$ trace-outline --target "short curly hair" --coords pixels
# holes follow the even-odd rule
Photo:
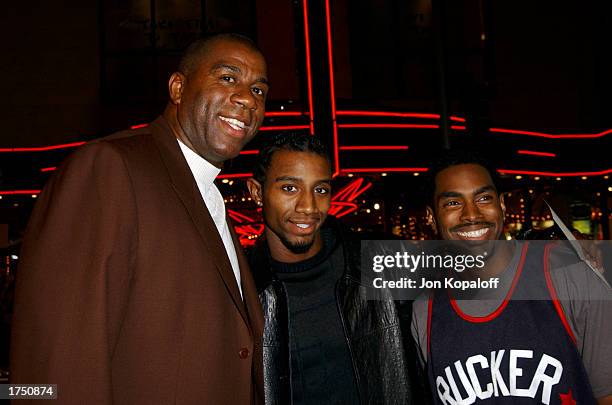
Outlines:
[[[313,153],[323,157],[330,163],[330,159],[326,148],[317,136],[300,133],[290,132],[283,132],[270,137],[260,149],[253,172],[253,178],[262,185],[265,183],[266,175],[271,163],[274,153],[281,150]]]
[[[203,58],[207,56],[211,44],[219,40],[227,40],[237,42],[247,46],[259,53],[262,54],[261,50],[257,46],[251,39],[243,35],[235,33],[223,33],[205,37],[197,40],[196,40],[189,45],[184,52],[178,66],[178,71],[187,76],[189,76],[196,71]]]
[[[430,167],[427,173],[425,181],[425,189],[427,201],[432,203],[434,198],[436,183],[435,184],[436,176],[442,171],[453,166],[465,164],[474,164],[482,166],[489,174],[492,180],[494,186],[498,194],[501,194],[500,185],[500,179],[496,169],[489,160],[485,158],[483,153],[476,149],[452,149],[441,152]]]

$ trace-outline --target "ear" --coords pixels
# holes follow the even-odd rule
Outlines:
[[[429,206],[427,206],[426,209],[427,224],[433,227],[433,228],[437,233],[437,225],[433,209]]]
[[[178,72],[174,72],[170,77],[168,85],[170,100],[173,104],[180,104],[185,84],[186,78],[182,73]]]
[[[249,178],[247,181],[247,187],[252,198],[258,206],[262,206],[263,204],[263,193],[262,186],[258,181],[253,178]]]
[[[505,194],[503,193],[499,195],[499,201],[502,212],[502,214],[505,221],[506,208],[505,201]]]

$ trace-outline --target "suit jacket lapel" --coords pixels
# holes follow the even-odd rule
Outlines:
[[[228,215],[226,218],[234,244],[236,251],[240,269],[243,296],[251,325],[254,332],[260,335],[263,333],[263,314],[252,272],[249,265],[233,226],[231,219]]]
[[[264,317],[261,305],[253,277],[245,255],[242,250],[239,240],[234,231],[231,221],[228,215],[227,220],[237,254],[238,260],[240,267],[243,296],[251,327],[251,331],[254,341],[254,370],[256,395],[262,399],[264,396],[263,387],[264,383],[263,370],[263,339]]]
[[[191,171],[169,126],[164,117],[160,117],[151,124],[152,134],[159,149],[161,157],[168,172],[175,191],[189,213],[201,237],[203,244],[221,276],[227,289],[245,322],[249,325],[249,321],[242,298],[222,240],[203,200]],[[235,250],[241,249],[238,244]],[[241,269],[244,264],[240,263]]]

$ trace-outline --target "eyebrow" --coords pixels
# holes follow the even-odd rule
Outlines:
[[[291,176],[281,176],[276,178],[274,181],[276,182],[285,181],[302,182],[304,181],[300,178]],[[315,182],[318,184],[322,183],[331,184],[331,179],[322,179]]]
[[[241,69],[239,67],[232,65],[221,63],[219,63],[214,65],[211,69],[211,71],[224,70],[229,70],[236,73],[241,73]]]
[[[211,68],[211,72],[215,72],[219,70],[228,70],[232,72],[237,74],[242,73],[242,71],[238,66],[226,64],[224,63],[220,63],[216,64]],[[261,77],[257,79],[254,81],[256,82],[265,84],[269,86],[269,83],[266,77]]]
[[[443,192],[438,195],[438,199],[445,198],[457,198],[462,197],[462,194],[454,191],[445,191],[447,192]],[[485,192],[496,191],[496,188],[492,185],[486,185],[476,190],[473,194],[473,195],[477,195]]]
[[[486,192],[495,192],[496,190],[496,188],[492,185],[487,185],[480,188],[474,192],[474,195],[480,194]]]
[[[455,198],[463,196],[460,193],[452,191],[445,191],[447,192],[443,192],[438,195],[438,199],[445,198]]]

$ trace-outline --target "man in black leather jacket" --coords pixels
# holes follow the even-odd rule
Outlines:
[[[410,304],[386,300],[367,300],[360,273],[360,243],[351,238],[335,218],[327,216],[331,200],[331,174],[330,163],[324,148],[315,136],[287,134],[278,136],[260,151],[254,175],[248,182],[249,190],[256,203],[262,207],[266,226],[264,236],[251,253],[251,265],[264,313],[265,321],[263,342],[265,399],[267,404],[428,404],[418,370],[416,353],[410,331]]]

